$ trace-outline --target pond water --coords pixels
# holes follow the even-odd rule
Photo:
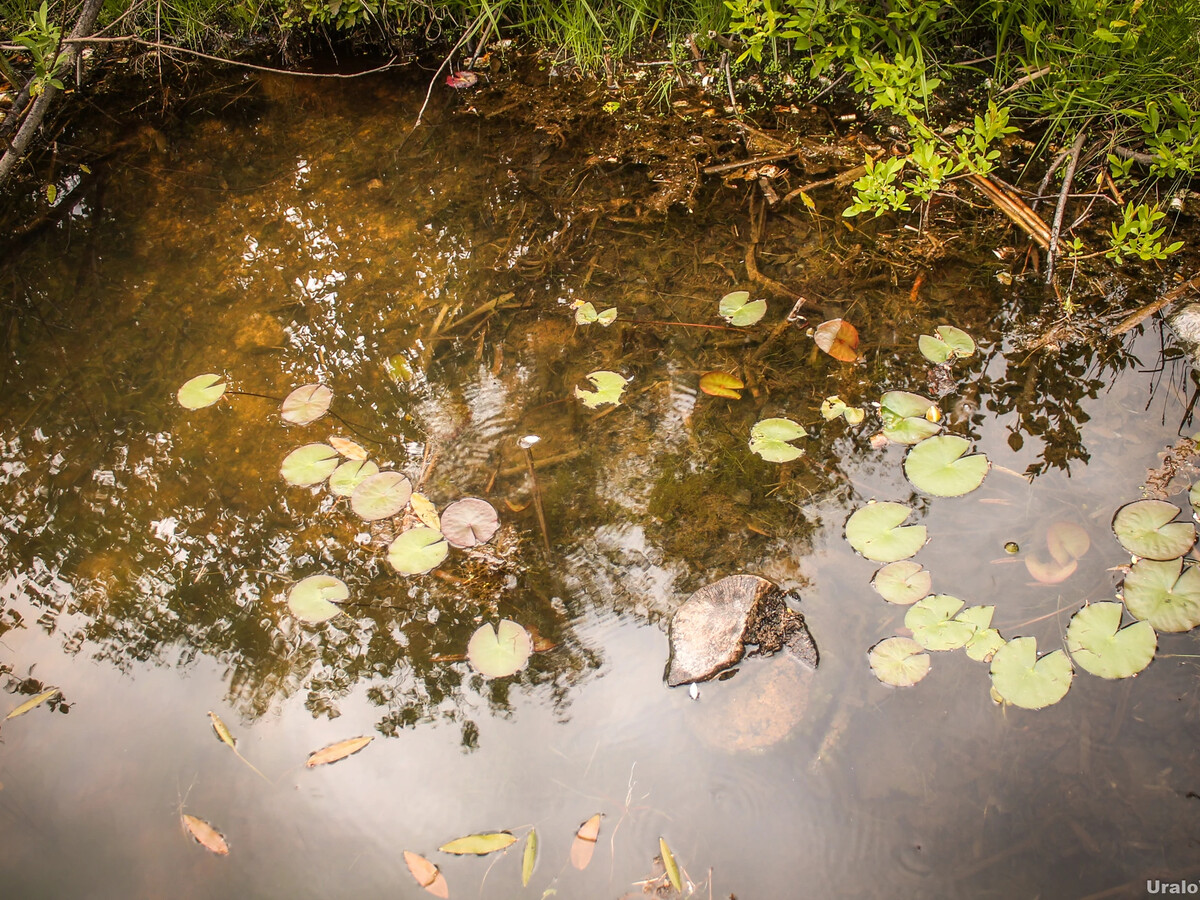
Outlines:
[[[1160,634],[1157,659],[1138,678],[1110,682],[1079,672],[1061,703],[1036,713],[991,702],[987,666],[959,652],[935,653],[928,678],[907,690],[879,684],[867,664],[868,647],[903,630],[904,608],[885,603],[869,586],[877,565],[854,554],[842,535],[847,516],[871,498],[909,503],[931,538],[919,555],[937,590],[995,608],[994,626],[1053,650],[1083,601],[1113,599],[1127,557],[1109,528],[1116,507],[1138,497],[1162,450],[1189,433],[1187,374],[1154,327],[1113,345],[1031,349],[1018,339],[1038,332],[1039,292],[998,282],[1003,230],[967,230],[932,260],[925,242],[844,229],[835,203],[768,216],[757,265],[809,297],[807,328],[840,314],[859,328],[861,363],[840,363],[817,349],[804,323],[780,327],[792,303],[770,293],[767,318],[750,328],[716,328],[719,297],[742,287],[754,205],[744,184],[708,179],[664,216],[653,214],[658,158],[617,142],[659,113],[613,115],[601,93],[529,70],[527,83],[437,100],[431,125],[406,142],[424,85],[247,81],[171,131],[141,131],[77,198],[73,214],[6,263],[7,329],[0,480],[0,658],[9,674],[10,707],[52,685],[63,694],[0,728],[0,874],[6,897],[421,897],[401,851],[434,859],[457,897],[640,896],[664,837],[702,897],[1141,897],[1147,878],[1200,878],[1197,635]],[[486,497],[500,512],[502,531],[482,555],[457,550],[430,576],[399,577],[385,561],[393,526],[366,525],[326,489],[288,486],[279,467],[291,449],[333,436],[357,440],[375,460],[406,473],[439,508],[463,496]],[[698,701],[664,684],[669,615],[694,589],[738,571],[761,574],[798,593],[822,663],[809,675],[785,657],[747,661],[730,680],[703,684]],[[942,402],[949,430],[968,437],[994,464],[980,489],[959,499],[929,498],[905,481],[902,446],[872,447],[882,390],[927,390],[917,338],[942,323],[965,328],[980,346]],[[524,672],[488,682],[462,658],[479,622],[515,619],[543,638]],[[451,857],[436,848],[463,834],[537,826],[538,869],[522,889],[520,843],[502,857]],[[1060,520],[1083,526],[1091,545],[1068,578],[1043,584],[1023,564]],[[296,621],[285,599],[295,581],[321,572],[343,579],[351,593],[344,613],[319,626]],[[749,453],[749,427],[770,415],[806,425],[805,457],[780,466]],[[279,398],[315,381],[333,388],[331,414],[302,427],[280,421]],[[188,377],[221,372],[234,392],[207,409],[183,410],[174,395]],[[629,378],[622,404],[589,410],[572,393],[596,369]],[[180,810],[211,822],[229,840],[228,856],[210,854],[181,832]],[[375,736],[363,752],[329,767],[304,768],[309,752],[356,735]],[[582,872],[568,862],[575,830],[595,812],[604,814],[594,858]],[[697,380],[712,369],[739,374],[749,386],[739,401],[704,395]],[[832,393],[869,410],[863,425],[823,421],[817,407]],[[534,434],[546,553],[520,436]],[[574,301],[620,311],[612,326],[574,324]],[[702,100],[685,96],[670,127],[701,132]],[[243,762],[212,733],[209,710],[230,726]],[[537,93],[562,94],[557,119],[531,107]],[[1167,492],[1186,508],[1187,466]]]

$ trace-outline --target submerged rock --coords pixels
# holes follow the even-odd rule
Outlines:
[[[782,589],[766,579],[750,575],[736,575],[727,577],[697,590],[676,611],[670,626],[670,654],[666,674],[667,685],[675,686],[709,679],[740,661],[747,653],[769,655],[785,648],[798,659],[814,668],[818,662],[817,649],[801,615],[788,607]]]

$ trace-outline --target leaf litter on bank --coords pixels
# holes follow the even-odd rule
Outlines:
[[[917,642],[907,637],[895,636],[880,641],[870,649],[868,656],[871,669],[880,682],[897,687],[905,687],[914,685],[925,677],[931,666],[931,658]]]
[[[1125,505],[1118,509],[1112,521],[1112,528],[1120,544],[1133,555],[1147,559],[1161,561],[1183,556],[1196,542],[1196,529],[1192,522],[1174,522],[1180,511],[1174,504],[1160,500],[1139,500]]]
[[[1120,602],[1106,601],[1090,604],[1077,612],[1068,625],[1065,640],[1068,651],[1076,664],[1089,673],[1105,679],[1121,679],[1136,675],[1148,666],[1157,651],[1157,636],[1153,627],[1147,621],[1138,621],[1124,628],[1119,627],[1124,609]]]
[[[286,456],[281,466],[281,474],[288,483],[300,487],[312,486],[324,482],[338,467],[342,459],[331,446],[323,443],[311,443],[295,449]]]
[[[912,513],[911,507],[891,501],[882,501],[868,504],[853,513],[846,522],[846,537],[852,548],[868,559],[878,562],[888,563],[906,559],[916,554],[927,543],[927,531],[924,525],[901,525]]]
[[[344,759],[359,752],[372,742],[374,736],[359,736],[332,744],[311,753],[304,765],[308,768],[334,763]]]
[[[187,409],[192,410],[203,408],[213,405],[223,396],[227,386],[220,375],[210,373],[197,376],[188,380],[178,389],[177,399],[181,406]]]
[[[1035,637],[1018,637],[1008,642],[996,651],[991,661],[990,674],[994,690],[1003,702],[1027,709],[1040,709],[1054,704],[1061,700],[1069,690],[1073,676],[1073,670],[1070,660],[1063,650],[1055,650],[1038,659]]]
[[[437,866],[425,858],[408,850],[404,850],[403,855],[408,869],[417,883],[428,892],[444,900],[448,900],[449,896],[448,884]]]
[[[323,384],[307,384],[294,389],[284,400],[281,406],[281,417],[284,421],[298,425],[308,424],[322,417],[328,410],[333,397],[333,391]]]

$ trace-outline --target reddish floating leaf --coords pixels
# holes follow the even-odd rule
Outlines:
[[[744,388],[744,382],[735,375],[719,371],[710,371],[701,376],[699,383],[700,390],[708,395],[733,399],[741,399],[740,390]]]
[[[437,866],[418,854],[405,850],[403,853],[405,861],[411,873],[418,884],[431,894],[445,900],[449,897],[448,885]]]
[[[578,829],[570,851],[570,857],[572,865],[579,870],[585,869],[591,860],[598,838],[602,815],[597,813],[584,822]]]
[[[814,340],[819,348],[836,359],[846,362],[855,362],[859,357],[857,350],[859,343],[859,336],[856,327],[840,318],[827,321],[817,326],[814,332]]]
[[[446,84],[451,87],[457,89],[464,89],[474,86],[478,81],[478,77],[476,73],[465,70],[461,70],[447,76],[446,80]]]
[[[181,817],[184,829],[199,843],[209,851],[218,855],[228,855],[229,847],[223,836],[206,821],[184,813]]]

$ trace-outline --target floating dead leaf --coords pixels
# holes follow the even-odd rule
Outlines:
[[[16,718],[27,713],[60,693],[59,688],[51,688],[40,693],[28,699],[12,710],[6,715],[5,720]]]
[[[197,817],[187,814],[182,814],[181,819],[185,831],[207,850],[218,855],[227,855],[230,850],[225,839],[212,825]]]
[[[664,838],[660,837],[660,852],[662,861],[667,875],[673,888],[678,892],[682,893],[683,889],[682,878],[679,868],[672,852],[666,842]]]
[[[1040,583],[1049,585],[1058,584],[1068,579],[1076,571],[1078,564],[1075,559],[1069,559],[1064,563],[1060,563],[1052,557],[1048,560],[1043,557],[1040,552],[1035,551],[1025,556],[1025,563],[1027,570],[1032,577]]]
[[[328,444],[344,457],[351,460],[360,461],[366,460],[369,454],[366,449],[354,441],[340,437],[334,436],[329,438]]]
[[[306,763],[306,767],[310,768],[339,761],[362,750],[374,739],[370,736],[361,736],[355,738],[344,740],[328,746],[311,754]]]
[[[465,836],[451,841],[438,848],[442,852],[458,855],[477,855],[481,856],[505,849],[515,843],[517,839],[509,832],[482,833]]]
[[[570,851],[570,859],[573,866],[579,870],[585,869],[590,862],[597,842],[603,814],[597,813],[584,822],[578,829]]]
[[[433,895],[445,900],[449,897],[448,884],[438,867],[423,857],[405,849],[403,855],[410,872],[419,885]]]
[[[834,358],[844,362],[854,362],[858,360],[859,336],[856,327],[840,318],[827,321],[816,327],[813,336],[818,347]]]
[[[538,839],[535,827],[531,828],[527,837],[523,853],[522,868],[522,882],[523,886],[527,886],[532,876],[536,864],[538,848]]]
[[[428,527],[436,531],[441,531],[440,519],[435,505],[425,495],[415,491],[409,498],[413,511],[421,522]]]
[[[740,390],[744,388],[743,380],[734,375],[719,371],[710,371],[701,376],[699,383],[700,390],[708,395],[733,399],[741,399]]]

